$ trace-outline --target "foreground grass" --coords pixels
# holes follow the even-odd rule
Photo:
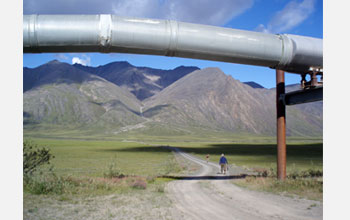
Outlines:
[[[159,146],[153,146],[132,142],[98,141],[64,140],[42,139],[35,139],[34,142],[41,146],[46,146],[56,158],[51,160],[51,165],[44,167],[40,170],[40,174],[35,175],[29,180],[25,182],[24,190],[38,194],[46,194],[50,193],[63,194],[93,194],[98,195],[103,194],[128,192],[136,188],[145,189],[150,186],[163,187],[165,180],[159,180],[155,177],[173,173],[180,172],[181,168],[177,163],[173,155],[170,150]],[[149,150],[151,148],[157,148],[157,154]],[[140,150],[136,152],[129,150],[136,148]],[[53,172],[49,167],[54,166]]]
[[[24,192],[23,207],[23,217],[28,220],[35,219],[55,220],[60,219],[64,220],[71,219],[122,219],[171,219],[171,201],[164,195],[164,187],[167,181],[163,179],[159,180],[155,179],[153,184],[148,184],[146,189],[130,188],[122,192],[113,190],[121,187],[120,185],[99,191],[104,193],[97,194],[90,190],[86,191],[90,193],[80,191],[75,194],[67,193],[62,194],[34,195],[32,193]],[[90,187],[96,186],[96,183],[90,183]]]
[[[65,138],[30,138],[39,145],[47,147],[55,157],[51,163],[54,167],[54,176],[44,167],[43,174],[36,177],[37,185],[33,186],[27,185],[24,189],[24,213],[27,219],[37,219],[41,216],[54,216],[45,219],[69,219],[68,216],[79,216],[84,219],[93,213],[103,200],[108,200],[105,213],[100,216],[94,216],[98,219],[116,218],[121,213],[130,218],[141,218],[140,213],[133,210],[141,206],[147,214],[152,207],[166,210],[170,203],[164,195],[164,188],[170,179],[156,177],[182,171],[187,168],[178,163],[169,149],[160,146],[174,146],[203,159],[209,153],[211,162],[218,163],[221,153],[225,153],[230,164],[240,166],[250,170],[259,169],[276,170],[276,148],[273,138],[261,138],[254,137],[247,141],[223,139],[214,139],[207,142],[200,142],[200,138],[190,138],[185,142],[175,138],[158,137],[141,140],[140,136],[121,139],[96,140],[92,135],[87,141],[84,136],[75,139]],[[295,195],[317,200],[322,200],[322,179],[307,179],[303,178],[279,182],[273,178],[256,178],[250,177],[234,183],[250,189]],[[310,169],[322,171],[322,165],[323,147],[322,143],[309,143],[313,140],[304,140],[296,138],[289,142],[287,149],[287,170],[289,174]],[[46,183],[51,183],[52,190],[47,193],[42,193]],[[151,213],[149,219],[166,219],[168,214],[158,217]],[[118,208],[119,212],[114,212],[114,202]],[[40,209],[40,204],[45,204],[44,209]],[[150,200],[149,205],[143,198]],[[54,213],[46,215],[45,211]],[[126,200],[130,203],[122,203]],[[99,206],[99,210],[105,208]],[[63,211],[61,207],[66,207]],[[147,144],[142,141],[153,144]]]
[[[43,167],[32,176],[24,181],[24,203],[23,211],[24,219],[144,219],[166,219],[170,218],[171,201],[164,194],[166,185],[171,179],[156,177],[181,171],[171,151],[159,146],[159,153],[148,151],[149,145],[132,142],[68,140],[42,139],[30,139],[39,146],[46,146],[55,157],[51,162],[50,166]],[[140,152],[129,152],[128,149],[138,147]],[[52,164],[54,170],[49,169]]]
[[[235,180],[233,183],[239,186],[253,190],[270,192],[272,193],[285,195],[290,196],[295,196],[312,200],[323,201],[323,182],[322,177],[318,178],[299,178],[295,179],[291,178],[288,178],[284,181],[277,180],[275,177],[248,177],[244,179]]]

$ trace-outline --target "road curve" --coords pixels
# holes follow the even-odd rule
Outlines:
[[[287,197],[266,193],[247,190],[232,184],[230,178],[235,178],[243,171],[238,168],[231,168],[225,177],[218,173],[219,169],[219,165],[202,160],[186,153],[180,151],[176,148],[172,148],[175,153],[197,164],[201,167],[197,173],[186,179],[173,181],[169,183],[166,190],[174,205],[173,215],[173,219],[209,220],[215,219],[232,220],[247,220],[265,220],[277,219],[290,220],[299,220],[322,219],[323,211],[322,202]]]

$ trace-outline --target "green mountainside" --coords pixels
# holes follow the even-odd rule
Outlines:
[[[24,125],[36,124],[37,125],[44,124],[61,125],[73,127],[87,127],[95,126],[103,128],[110,127],[119,127],[138,123],[143,121],[139,114],[141,103],[134,95],[110,82],[102,78],[80,70],[66,63],[49,63],[38,68],[38,71],[33,71],[33,74],[41,75],[32,88],[24,92],[23,97],[24,121]]]

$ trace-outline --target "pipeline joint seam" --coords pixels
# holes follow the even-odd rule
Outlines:
[[[100,15],[99,26],[100,30],[99,35],[99,39],[100,52],[105,53],[109,53],[110,51],[111,42],[112,34],[112,19],[111,15],[107,14],[102,14]]]

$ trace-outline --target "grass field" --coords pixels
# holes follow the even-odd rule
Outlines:
[[[157,175],[171,174],[181,171],[172,153],[164,148],[160,148],[156,154],[152,151],[148,151],[149,145],[132,142],[106,141],[90,140],[51,139],[29,138],[40,148],[46,146],[55,157],[50,165],[46,165],[28,181],[24,184],[23,205],[23,219],[142,219],[166,219],[170,216],[171,202],[164,194],[165,186],[172,179],[162,178],[156,178]],[[127,152],[131,148],[137,148],[144,149],[137,152]],[[53,172],[49,171],[50,166],[54,167]],[[117,178],[109,175],[117,174]]]
[[[96,177],[102,177],[108,170],[111,165],[113,165],[123,173],[129,175],[148,176],[162,174],[169,172],[169,165],[174,158],[170,151],[164,148],[151,146],[144,144],[133,142],[105,141],[98,141],[68,140],[46,139],[30,139],[38,145],[47,147],[55,157],[52,161],[51,165],[53,165],[56,173],[60,175],[85,176]],[[157,147],[157,153],[149,149],[153,149]],[[137,151],[129,151],[129,149],[140,149]]]
[[[233,133],[225,131],[217,131],[198,129],[193,129],[186,134],[182,134],[171,132],[165,132],[166,129],[160,128],[153,130],[151,134],[147,131],[143,132],[138,130],[126,132],[122,132],[117,134],[102,132],[93,129],[87,130],[82,130],[75,128],[71,128],[67,127],[63,128],[59,126],[48,125],[47,127],[43,126],[40,128],[35,128],[27,127],[24,130],[24,137],[39,139],[71,140],[89,140],[94,141],[98,140],[105,141],[143,141],[149,143],[151,142],[172,143],[180,142],[185,143],[189,142],[210,143],[246,143],[250,144],[254,143],[261,144],[276,144],[276,137],[272,136],[264,136],[245,134]],[[295,137],[287,136],[287,143],[313,143],[322,142],[322,137]]]
[[[204,159],[206,154],[210,154],[210,161],[217,163],[221,153],[226,153],[229,163],[248,168],[264,168],[268,169],[276,167],[276,148],[273,137],[232,137],[226,136],[214,138],[207,137],[206,142],[199,137],[143,137],[142,135],[130,136],[124,138],[112,137],[81,136],[73,137],[62,134],[59,138],[48,135],[25,136],[25,140],[31,140],[39,146],[48,148],[55,157],[40,175],[34,177],[28,185],[24,185],[23,204],[23,215],[24,219],[86,219],[168,219],[172,211],[172,202],[165,194],[165,188],[168,182],[174,179],[157,178],[158,175],[169,175],[184,174],[195,169],[192,164],[186,164],[186,160],[182,161],[178,159],[166,148],[160,146],[173,146]],[[254,190],[270,192],[318,200],[322,200],[322,181],[311,179],[289,179],[284,182],[277,181],[275,177],[260,178],[248,177],[231,183]],[[322,170],[322,140],[314,139],[290,138],[287,151],[287,167],[288,173],[301,170],[314,169]],[[109,173],[127,176],[122,178],[109,178]],[[50,165],[54,167],[53,174],[47,170]]]
[[[267,169],[276,167],[276,145],[271,143],[267,144],[228,143],[202,142],[175,142],[171,140],[167,142],[161,141],[155,142],[147,141],[147,143],[114,141],[88,140],[50,139],[45,139],[31,138],[34,142],[41,146],[45,146],[49,148],[55,157],[52,163],[59,174],[67,174],[77,176],[102,176],[110,164],[114,164],[125,173],[145,176],[150,175],[157,175],[168,171],[169,162],[173,156],[170,151],[158,146],[173,146],[204,159],[206,154],[209,154],[211,162],[218,162],[220,157],[221,153],[225,154],[230,164],[252,168],[258,167]],[[322,170],[323,162],[323,143],[302,143],[299,141],[296,143],[289,143],[287,146],[287,171],[311,169],[317,169]],[[147,144],[152,142],[152,146]]]
[[[183,151],[193,154],[203,159],[204,159],[207,154],[211,155],[209,160],[217,164],[222,153],[224,153],[229,163],[249,168],[258,168],[258,167],[267,169],[272,168],[276,168],[276,154],[277,156],[276,144],[268,143],[259,144],[255,143],[226,143],[204,142],[156,142],[157,145],[168,145],[177,147]],[[287,144],[287,171],[314,169],[322,170],[323,164],[323,143],[312,143],[299,141],[297,142]],[[136,152],[142,149],[136,147],[127,148],[123,151]],[[147,151],[159,152],[159,148],[155,147],[149,147]]]
[[[213,139],[209,142],[202,142],[190,140],[181,141],[180,139],[170,138],[167,142],[161,137],[148,138],[142,143],[140,136],[134,139],[122,140],[94,140],[93,135],[89,141],[80,137],[75,139],[38,138],[36,137],[28,138],[39,145],[47,147],[55,157],[51,164],[54,168],[55,174],[65,178],[63,182],[68,179],[70,185],[89,186],[88,182],[95,182],[95,187],[80,190],[89,193],[97,191],[115,192],[129,191],[131,182],[138,179],[126,180],[115,185],[107,184],[99,178],[104,178],[108,172],[116,172],[123,175],[140,177],[148,183],[148,188],[152,188],[156,191],[164,191],[163,187],[170,180],[153,178],[163,175],[180,173],[183,166],[177,163],[171,151],[160,146],[173,146],[203,159],[209,153],[211,162],[218,163],[221,152],[225,154],[230,164],[247,168],[252,170],[257,169],[276,170],[276,146],[270,137],[265,138],[251,137],[251,143],[244,142],[244,137],[229,143],[225,141],[220,142]],[[309,170],[323,170],[323,147],[322,140],[318,140],[318,144],[309,139],[293,138],[287,143],[287,174],[298,173]],[[270,179],[258,180],[246,179],[237,184],[256,190],[284,192],[289,189],[291,193],[302,194],[315,186],[317,193],[312,192],[310,198],[320,199],[322,195],[322,180],[311,184],[305,181],[282,184],[275,181],[275,176]],[[306,184],[306,190],[300,190]]]

